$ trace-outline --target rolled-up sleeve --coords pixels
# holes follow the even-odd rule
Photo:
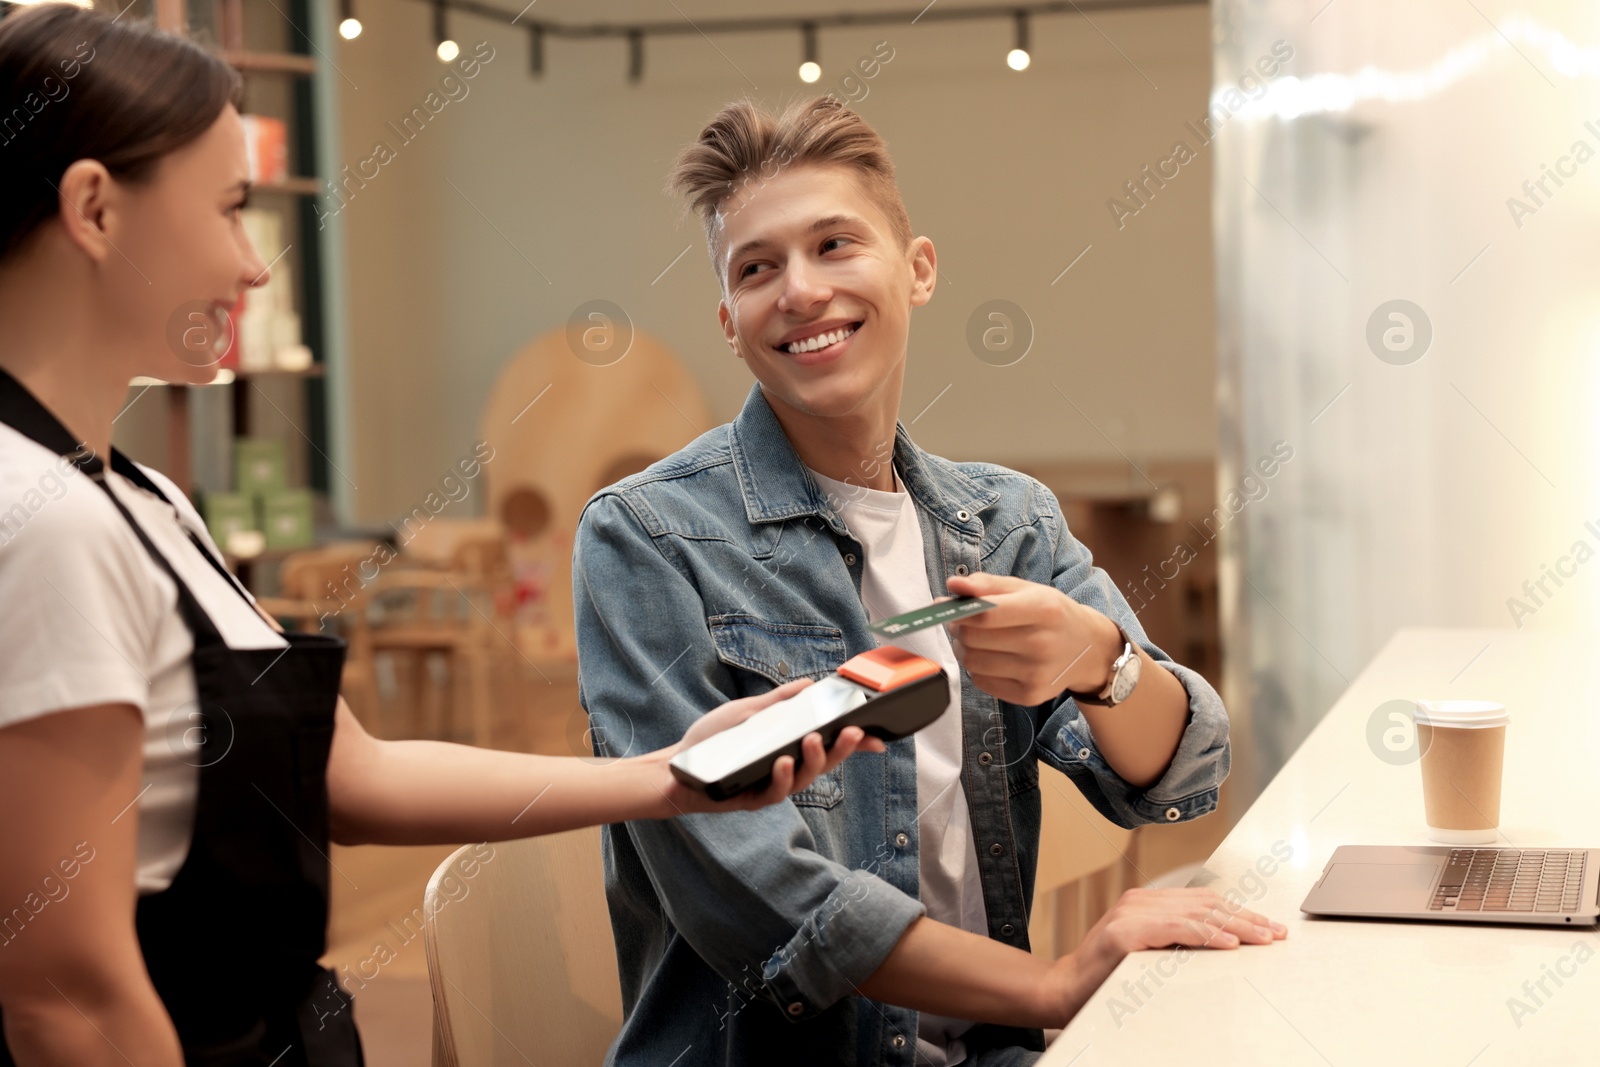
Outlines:
[[[1127,827],[1156,822],[1179,822],[1196,818],[1217,809],[1220,786],[1230,769],[1229,718],[1219,694],[1200,674],[1177,663],[1148,638],[1131,606],[1104,569],[1095,565],[1088,549],[1071,534],[1053,496],[1041,485],[1036,488],[1047,502],[1054,525],[1054,562],[1052,584],[1075,600],[1114,619],[1137,644],[1178,679],[1189,696],[1188,721],[1172,760],[1162,777],[1146,789],[1137,788],[1118,775],[1101,756],[1088,723],[1073,700],[1064,695],[1042,707],[1038,739],[1041,759],[1067,774],[1096,809],[1116,824]]]
[[[818,854],[810,828],[791,801],[755,811],[689,815],[628,823],[625,828],[668,919],[700,956],[728,982],[769,999],[795,1021],[814,1015],[850,994],[882,963],[910,923],[926,911],[921,903],[865,870],[850,868]],[[607,492],[588,503],[574,545],[574,597],[580,664],[580,693],[597,756],[637,755],[676,743],[700,715],[737,696],[733,676],[716,655],[699,592],[670,554],[674,549],[645,503]]]

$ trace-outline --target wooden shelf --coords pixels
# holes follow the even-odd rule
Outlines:
[[[311,85],[301,79],[319,77],[322,63],[312,55],[272,50],[291,38],[282,33],[265,51],[247,48],[243,0],[213,0],[214,31],[224,61],[244,75],[288,76],[287,83],[257,83],[275,99],[286,90],[293,102],[289,132],[294,135],[296,122],[313,122],[306,105]],[[189,430],[189,412],[193,390],[184,384],[141,378],[130,383],[134,388],[165,385],[167,474],[185,493],[191,492],[191,444]],[[256,379],[324,379],[325,365],[315,362],[303,371],[229,368],[224,381],[209,384],[230,386],[233,437],[249,435],[250,391],[243,383]],[[308,200],[323,193],[322,184],[316,177],[293,175],[279,181],[257,183],[252,190],[275,196],[297,198],[288,204],[279,201],[271,206],[303,221],[310,214]],[[184,37],[189,27],[189,0],[152,0],[158,27]],[[304,237],[302,256],[308,279],[321,277],[321,244],[314,232]],[[310,307],[298,307],[303,323],[320,324],[323,293],[305,290]],[[309,139],[291,137],[291,151],[296,145],[307,169],[316,170],[318,154]],[[315,324],[304,340],[319,352],[325,339]],[[316,490],[316,472],[312,472],[310,489]],[[264,553],[255,560],[273,560],[272,554]],[[278,15],[287,18],[282,8],[273,5]],[[248,37],[266,43],[272,37]],[[241,569],[247,570],[251,561],[241,561]]]
[[[295,53],[265,53],[235,50],[223,50],[224,60],[241,72],[250,73],[270,73],[300,75],[314,75],[318,69],[316,57]]]
[[[238,380],[254,378],[286,377],[295,378],[323,378],[325,371],[324,363],[314,363],[304,371],[272,368],[258,369],[222,368],[232,373],[232,378],[194,385],[194,389],[229,385]],[[159,379],[141,376],[137,376],[129,382],[131,388],[150,386],[173,386],[188,387],[190,383],[172,383]]]
[[[314,363],[303,371],[272,368],[250,370],[234,368],[235,378],[273,377],[320,378],[324,376],[324,363]]]
[[[279,181],[255,183],[251,187],[251,192],[280,193],[296,195],[313,196],[320,195],[322,191],[321,184],[318,179],[309,177],[289,177]]]

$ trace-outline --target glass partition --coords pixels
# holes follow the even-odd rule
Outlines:
[[[1215,82],[1209,118],[1189,124],[1196,151],[1213,151],[1221,429],[1219,483],[1228,691],[1255,749],[1246,787],[1262,786],[1399,626],[1510,628],[1592,626],[1600,599],[1600,494],[1597,490],[1597,358],[1600,354],[1600,92],[1600,5],[1585,2],[1392,4],[1380,0],[1222,0],[1214,6]],[[1387,698],[1474,697],[1470,660],[1425,692],[1386,694]],[[1486,628],[1480,655],[1493,656],[1495,634]]]

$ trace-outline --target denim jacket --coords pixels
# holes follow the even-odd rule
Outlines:
[[[879,754],[858,754],[790,800],[761,810],[616,824],[604,829],[605,878],[627,1017],[607,1063],[656,1067],[796,1063],[911,1067],[916,1049],[917,1012],[867,999],[857,991],[920,914],[915,739],[908,736]],[[863,553],[806,470],[757,384],[735,422],[710,431],[667,459],[598,493],[585,507],[574,545],[574,593],[582,695],[597,756],[638,754],[674,743],[705,710],[800,677],[820,678],[877,643],[859,596]],[[965,755],[962,772],[991,938],[1024,950],[1040,841],[1040,761],[1063,773],[1101,813],[1121,826],[1188,820],[1214,811],[1229,765],[1228,716],[1214,688],[1151,644],[1122,594],[1068,530],[1055,497],[1036,480],[996,465],[950,462],[919,450],[901,425],[896,433],[894,457],[919,516],[931,586],[942,592],[949,576],[984,571],[1049,584],[1119,622],[1131,638],[1176,675],[1189,694],[1190,718],[1168,771],[1148,789],[1136,789],[1108,766],[1075,703],[1065,695],[1031,708],[1000,701],[960,678]],[[963,1037],[968,1049],[1043,1046],[1042,1032],[980,1024]]]

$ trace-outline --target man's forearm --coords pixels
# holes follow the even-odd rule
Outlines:
[[[1091,995],[1096,985],[1072,957],[1052,965],[1030,953],[922,916],[912,923],[880,967],[858,989],[871,999],[929,1013],[1008,1026],[1052,1028],[1062,1026]]]
[[[1189,694],[1177,677],[1135,645],[1142,662],[1140,680],[1129,697],[1113,708],[1079,705],[1102,756],[1118,775],[1137,788],[1148,788],[1160,779],[1172,762],[1189,719]],[[1111,620],[1102,616],[1116,648],[1113,658],[1122,652],[1121,637]]]

